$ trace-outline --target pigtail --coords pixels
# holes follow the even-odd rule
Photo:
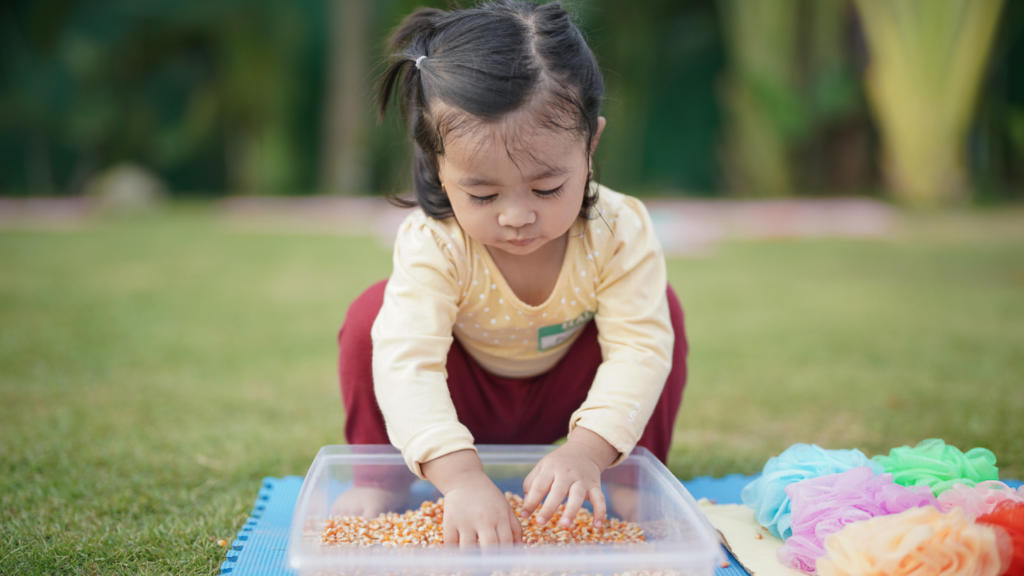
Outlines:
[[[393,34],[389,43],[390,48],[394,51],[401,49],[412,40],[421,35],[428,33],[433,27],[436,19],[448,14],[442,10],[431,8],[422,8],[417,10],[405,18]]]
[[[395,98],[396,86],[400,85],[398,97],[402,102],[401,110],[407,118],[414,100],[420,96],[414,84],[419,75],[419,69],[413,64],[421,56],[427,56],[427,36],[433,31],[435,19],[447,13],[437,9],[425,8],[416,11],[405,18],[393,34],[388,44],[393,60],[376,83],[376,93],[378,120],[383,121],[390,103]],[[415,66],[409,70],[410,63]]]
[[[383,122],[386,116],[386,112],[392,99],[395,86],[399,81],[409,64],[408,59],[402,59],[392,62],[378,80],[375,88],[376,92],[377,110],[378,122]]]
[[[440,137],[432,123],[426,119],[427,104],[424,92],[422,67],[429,66],[430,46],[439,19],[448,14],[440,9],[422,8],[406,17],[393,34],[389,43],[393,60],[378,80],[376,90],[378,121],[383,121],[390,106],[398,106],[413,141],[414,148],[413,167],[413,189],[416,200],[390,195],[388,201],[402,207],[421,207],[434,218],[442,218],[452,215],[451,206],[441,186],[438,170],[437,155],[443,153]]]

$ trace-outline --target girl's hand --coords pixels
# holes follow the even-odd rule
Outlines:
[[[471,450],[461,450],[421,464],[423,473],[444,495],[443,535],[446,546],[458,545],[463,548],[476,544],[483,546],[498,544],[516,544],[522,542],[522,526],[504,495],[486,475],[478,456]]]
[[[545,524],[553,515],[562,501],[568,498],[560,523],[564,528],[571,525],[585,500],[590,500],[593,506],[594,528],[601,528],[606,516],[606,505],[600,482],[601,473],[618,457],[618,451],[599,435],[578,425],[570,434],[566,443],[540,460],[524,481],[523,489],[526,494],[521,512],[523,518],[529,517],[543,500],[543,505],[538,512],[536,520],[539,524]]]
[[[462,549],[477,543],[482,547],[497,544],[507,545],[522,542],[522,526],[504,495],[488,477],[482,473],[467,475],[463,483],[451,489],[445,494],[443,526],[444,542],[448,545],[458,544]]]

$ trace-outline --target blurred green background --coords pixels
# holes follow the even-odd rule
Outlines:
[[[1024,4],[999,0],[884,3],[871,0],[654,0],[631,4],[612,0],[569,1],[606,75],[609,127],[600,150],[602,180],[612,187],[646,194],[720,196],[875,194],[925,187],[923,195],[1006,200],[1024,197]],[[167,0],[88,2],[73,0],[13,0],[0,9],[0,195],[73,195],[83,193],[91,178],[122,161],[138,162],[158,175],[176,195],[369,193],[407,190],[408,146],[396,119],[375,128],[370,99],[373,81],[386,57],[384,38],[403,16],[420,5],[446,6],[442,0]],[[936,176],[919,185],[900,173],[923,170]],[[901,121],[920,141],[910,143],[900,130]]]
[[[250,510],[262,477],[303,474],[320,446],[344,441],[334,338],[350,301],[391,270],[389,248],[371,238],[298,228],[238,225],[239,196],[264,195],[325,211],[319,200],[407,190],[409,146],[395,117],[376,127],[369,99],[388,31],[414,7],[442,2],[399,0],[112,0],[105,2],[18,0],[0,3],[0,574],[213,574]],[[758,472],[766,460],[797,441],[879,454],[933,436],[960,447],[993,449],[1004,478],[1024,477],[1024,68],[1024,3],[1016,0],[580,0],[571,5],[605,73],[608,128],[598,152],[603,184],[660,201],[708,198],[702,209],[761,205],[747,200],[795,196],[807,204],[844,194],[870,197],[893,218],[886,234],[793,240],[725,236],[705,258],[668,258],[668,275],[686,310],[691,369],[668,466],[679,477]],[[162,185],[172,201],[105,211],[91,204],[110,177],[127,164],[137,168],[128,182]]]

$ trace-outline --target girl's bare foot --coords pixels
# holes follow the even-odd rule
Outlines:
[[[397,511],[405,502],[408,496],[408,489],[398,490],[389,490],[384,488],[369,486],[354,486],[339,496],[331,506],[331,516],[357,516],[372,519],[385,512]]]
[[[622,520],[634,522],[637,520],[639,504],[639,491],[634,487],[622,484],[611,482],[606,482],[605,486],[609,497],[609,504],[610,508],[609,513]]]

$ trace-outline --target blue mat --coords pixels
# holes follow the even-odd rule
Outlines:
[[[227,560],[221,565],[221,573],[233,576],[294,576],[295,572],[287,568],[286,555],[291,519],[303,478],[298,476],[289,476],[282,478],[267,477],[263,479],[253,510],[227,554]],[[731,475],[723,478],[699,478],[683,483],[695,498],[707,498],[721,504],[730,503],[740,503],[740,490],[754,477]],[[740,566],[730,554],[730,567],[716,569],[716,576],[749,576]]]
[[[249,519],[239,533],[221,567],[221,573],[233,576],[294,576],[295,572],[286,566],[286,552],[293,510],[304,478],[296,476],[288,476],[283,478],[268,477],[264,479]],[[720,478],[701,477],[682,483],[695,498],[706,498],[720,504],[741,503],[740,492],[754,477],[735,474]],[[749,576],[728,552],[730,567],[716,569],[716,576]],[[1019,487],[1023,482],[1015,480],[1003,480],[1012,487]]]

